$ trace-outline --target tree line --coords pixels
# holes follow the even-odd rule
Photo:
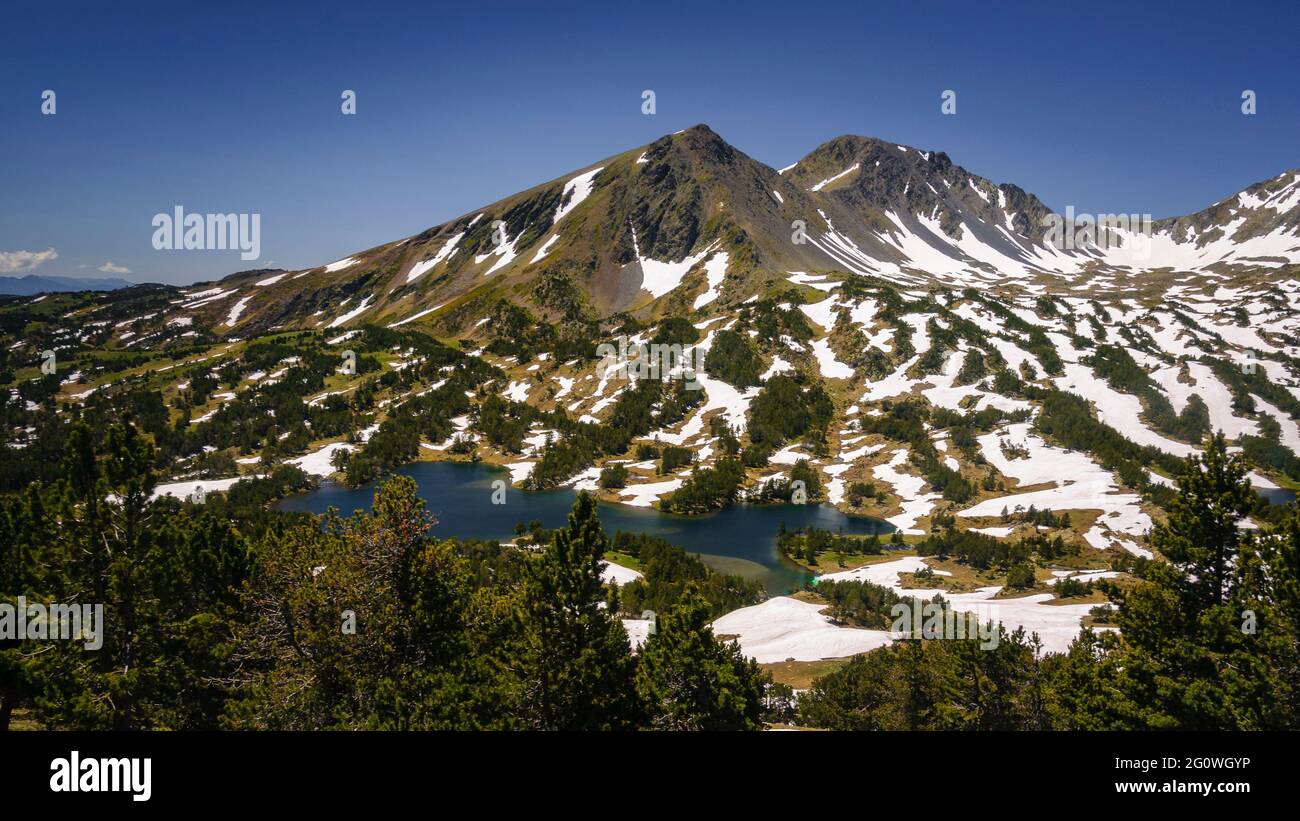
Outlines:
[[[1238,526],[1255,505],[1245,463],[1216,436],[1180,473],[1167,520],[1154,528],[1149,539],[1161,558],[1133,562],[1136,584],[1122,587],[1101,579],[1090,586],[1104,589],[1116,606],[1107,617],[1120,631],[1083,631],[1064,653],[1044,653],[1036,636],[1003,630],[995,649],[985,650],[974,640],[905,640],[859,656],[817,681],[798,702],[798,722],[827,729],[1108,730],[1179,729],[1222,730],[1296,729],[1300,724],[1300,515],[1292,504],[1277,524],[1253,531]]]
[[[734,646],[715,641],[708,623],[720,608],[756,599],[755,586],[712,574],[666,544],[628,538],[621,545],[644,555],[647,581],[627,592],[659,607],[655,630],[635,654],[600,576],[608,542],[588,494],[578,496],[566,527],[546,534],[538,550],[434,537],[434,524],[409,477],[392,478],[379,486],[371,513],[285,514],[261,508],[273,486],[199,506],[153,494],[153,446],[129,420],[97,439],[86,424],[73,426],[60,480],[0,497],[0,598],[104,603],[103,648],[87,652],[80,643],[21,638],[0,643],[0,725],[20,706],[44,726],[80,729],[634,729],[751,729],[761,726],[767,677]]]

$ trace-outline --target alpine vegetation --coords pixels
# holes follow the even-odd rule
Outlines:
[[[1058,213],[1020,185],[975,174],[942,151],[852,134],[831,138],[781,170],[750,157],[703,124],[615,153],[418,231],[306,267],[248,269],[208,282],[15,296],[0,303],[0,725],[64,729],[586,729],[1294,729],[1300,726],[1300,513],[1300,169],[1281,170],[1184,217]],[[261,251],[259,214],[192,214],[179,208],[155,217],[154,247]],[[126,776],[72,755],[60,783],[122,786]],[[361,124],[376,107],[336,114],[330,91],[330,122]],[[958,122],[955,92],[934,115]]]

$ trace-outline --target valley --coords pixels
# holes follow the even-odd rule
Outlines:
[[[413,235],[307,270],[258,269],[183,288],[155,285],[10,298],[0,301],[0,388],[4,389],[3,491],[58,480],[74,421],[99,436],[128,418],[153,447],[151,497],[194,507],[216,493],[296,513],[367,509],[380,482],[393,474],[412,477],[435,520],[434,537],[488,540],[527,550],[530,535],[562,527],[578,491],[594,495],[605,532],[650,535],[687,550],[741,594],[710,623],[760,664],[819,663],[889,646],[899,638],[837,585],[864,582],[880,597],[934,599],[1038,638],[1042,652],[1066,654],[1085,628],[1114,632],[1111,604],[1159,554],[1148,538],[1179,498],[1175,483],[1218,432],[1258,493],[1286,503],[1300,485],[1300,171],[1286,171],[1189,216],[1156,221],[1141,246],[1121,229],[1105,242],[1060,249],[1044,239],[1050,209],[1020,187],[976,177],[943,154],[851,135],[831,140],[779,172],[746,156],[703,125],[634,148]],[[1276,527],[1288,508],[1252,497],[1242,527]],[[627,602],[619,613],[634,648],[646,639],[646,618]],[[644,345],[678,352],[654,371],[634,366]],[[613,588],[640,572],[608,564]],[[53,372],[40,370],[42,352],[54,352]]]

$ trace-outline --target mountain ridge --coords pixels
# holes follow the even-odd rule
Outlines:
[[[56,275],[29,274],[19,277],[0,276],[0,296],[34,296],[41,293],[45,293],[90,290],[95,291],[104,291],[130,287],[136,284],[118,277],[72,277]]]
[[[992,182],[957,165],[946,154],[849,134],[825,142],[782,173],[747,156],[702,123],[619,153],[401,239],[385,243],[328,265],[299,270],[278,284],[280,289],[308,292],[289,307],[257,295],[242,316],[255,329],[264,303],[270,308],[260,325],[328,326],[338,315],[307,320],[325,305],[372,296],[365,310],[346,321],[401,322],[434,307],[417,321],[433,321],[440,310],[473,295],[519,299],[541,309],[530,294],[567,289],[581,297],[593,315],[604,316],[674,298],[667,292],[646,300],[645,267],[681,264],[714,242],[730,257],[725,292],[747,299],[788,271],[837,268],[913,286],[976,284],[1019,285],[1039,292],[1064,287],[1090,268],[1104,268],[1124,282],[1141,269],[1120,253],[1060,252],[1043,243],[1042,219],[1055,212],[1017,184]],[[1282,172],[1196,213],[1154,222],[1156,233],[1167,232],[1178,242],[1209,242],[1223,233],[1241,204],[1249,202],[1256,211],[1237,227],[1234,242],[1263,237],[1271,242],[1300,223],[1299,172]],[[1260,261],[1300,262],[1300,239],[1279,258],[1272,246],[1258,259],[1199,260],[1195,248],[1170,245],[1203,272],[1228,263],[1258,268]],[[806,225],[807,243],[791,241],[796,220]],[[222,287],[246,285],[235,275],[216,281]]]
[[[174,311],[218,337],[235,338],[294,328],[327,330],[369,324],[423,328],[442,337],[472,331],[501,299],[553,321],[565,317],[606,318],[627,311],[647,319],[685,310],[723,311],[783,287],[790,272],[833,272],[879,278],[904,288],[961,287],[991,288],[1009,297],[1075,293],[1155,294],[1179,276],[1203,283],[1248,283],[1293,270],[1300,259],[1300,170],[1285,171],[1191,214],[1153,222],[1150,260],[1136,259],[1125,236],[1118,247],[1059,250],[1046,242],[1043,221],[1056,212],[1015,183],[996,183],[956,165],[946,153],[853,134],[832,138],[780,171],[750,157],[702,123],[623,151],[407,236],[372,247],[329,264],[290,271],[245,271],[175,290]]]

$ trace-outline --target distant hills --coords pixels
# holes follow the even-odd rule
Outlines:
[[[29,296],[47,292],[94,291],[106,291],[129,287],[135,284],[117,277],[97,278],[85,278],[38,275],[27,275],[20,277],[0,277],[0,295]]]

